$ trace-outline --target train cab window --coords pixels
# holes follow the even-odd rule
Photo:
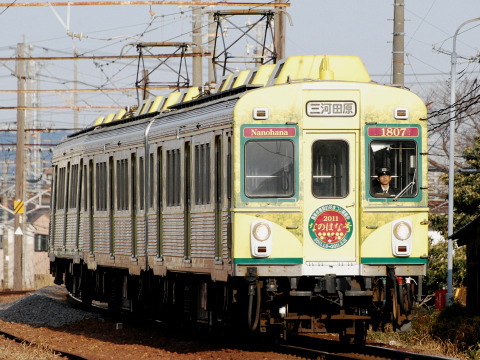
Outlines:
[[[417,149],[417,142],[410,140],[375,140],[370,143],[369,152],[369,160],[370,166],[369,170],[370,182],[370,196],[382,198],[398,196],[404,198],[409,198],[416,197],[418,192]],[[389,180],[388,186],[389,190],[385,192],[379,191],[380,188],[386,187],[386,184],[382,187],[380,182],[385,182]],[[387,175],[386,180],[380,178],[384,175]]]
[[[349,170],[348,145],[345,141],[339,140],[319,140],[314,143],[312,149],[312,192],[315,197],[322,198],[342,198],[347,196],[349,191]]]
[[[294,194],[294,143],[289,140],[253,140],[247,142],[245,146],[245,195],[252,198],[267,197],[265,198],[278,197],[292,197]]]

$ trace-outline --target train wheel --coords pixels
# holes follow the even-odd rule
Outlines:
[[[355,323],[355,328],[354,343],[359,345],[363,345],[366,343],[367,327],[367,322],[362,320],[356,320]]]
[[[393,289],[392,300],[393,320],[394,330],[405,331],[411,330],[411,320],[410,322],[411,314],[411,305],[409,304],[408,295],[407,293],[409,290],[402,287],[394,286]]]
[[[353,336],[347,333],[346,329],[342,329],[339,333],[339,341],[342,343],[349,344],[352,342]]]

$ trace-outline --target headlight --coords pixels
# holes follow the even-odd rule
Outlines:
[[[260,223],[255,224],[252,230],[252,233],[256,240],[260,241],[264,241],[268,239],[270,237],[271,231],[270,226],[267,224],[263,222],[258,222]]]
[[[393,233],[396,238],[400,240],[406,240],[410,238],[412,230],[410,224],[406,223],[408,222],[401,221],[396,224],[395,225],[393,229]]]

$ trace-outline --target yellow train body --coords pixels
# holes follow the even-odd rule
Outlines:
[[[58,284],[65,283],[69,291],[86,300],[107,301],[111,307],[141,308],[149,313],[169,316],[176,311],[200,323],[223,323],[245,314],[250,331],[337,332],[345,339],[365,340],[366,323],[392,319],[398,329],[409,327],[415,280],[426,273],[428,236],[427,131],[426,108],[419,97],[404,89],[374,84],[357,56],[294,56],[276,63],[226,76],[210,94],[197,87],[144,101],[132,116],[131,110],[98,118],[90,127],[72,135],[58,146],[53,155],[54,180],[50,232],[51,270]],[[388,177],[390,185],[383,184],[383,175]]]
[[[292,59],[274,69],[273,74],[280,66],[286,75],[278,77],[279,85],[259,89],[245,95],[237,103],[234,114],[234,130],[235,168],[239,173],[235,178],[235,197],[233,243],[233,256],[236,267],[235,275],[245,275],[248,267],[256,265],[260,276],[279,272],[290,276],[336,274],[378,276],[387,275],[387,266],[395,266],[399,275],[423,275],[426,269],[428,219],[427,174],[426,107],[418,97],[407,90],[379,85],[369,82],[369,78],[360,63],[347,64],[348,57],[329,57],[329,81],[301,81],[311,77],[315,70],[319,73],[324,56]],[[284,137],[295,142],[297,181],[295,195],[290,198],[269,199],[249,198],[245,196],[242,172],[244,165],[243,150],[248,139],[281,139],[283,135],[275,136],[275,129],[283,130],[290,129],[291,134]],[[418,167],[417,196],[397,199],[380,199],[369,196],[367,183],[371,178],[368,169],[368,144],[373,139],[413,139],[417,144]],[[311,145],[318,140],[340,140],[348,143],[349,153],[349,187],[346,196],[331,198],[313,196],[311,190],[312,169]],[[334,204],[333,214],[346,210],[350,218],[346,225],[351,227],[348,241],[336,248],[324,246],[320,239],[311,239],[309,227],[318,208]],[[272,237],[271,252],[268,257],[255,258],[252,254],[250,243],[246,239],[245,229],[251,229],[251,224],[262,219],[272,222]],[[403,219],[412,224],[411,248],[407,255],[395,256],[392,252],[392,222]],[[332,105],[356,107],[354,113],[318,115],[307,108],[312,102],[315,106]],[[266,136],[245,137],[243,129],[263,130]],[[288,72],[288,64],[298,68],[300,62],[308,62],[307,70]],[[268,113],[268,117],[260,120],[253,118],[257,108]],[[333,64],[349,70],[347,75],[339,74],[339,81]],[[409,117],[395,118],[395,111],[406,111]],[[369,131],[372,127],[385,132],[369,136]],[[407,135],[410,129],[416,129],[414,138]],[[354,82],[343,81],[351,77],[356,78]],[[328,221],[323,227],[337,225]]]

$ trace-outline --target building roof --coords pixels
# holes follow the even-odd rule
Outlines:
[[[449,236],[449,239],[457,240],[457,244],[460,246],[466,245],[469,241],[473,239],[480,238],[480,216],[473,220],[456,232]]]

